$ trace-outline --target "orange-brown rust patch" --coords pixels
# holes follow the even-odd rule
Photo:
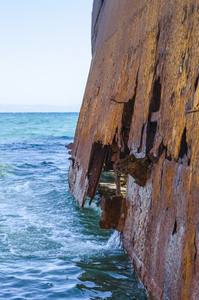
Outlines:
[[[94,0],[94,8],[92,32],[93,56],[87,85],[76,131],[69,174],[71,191],[80,205],[84,203],[89,188],[89,194],[94,195],[103,164],[101,159],[100,167],[91,162],[92,158],[98,162],[98,155],[92,155],[93,145],[98,142],[112,149],[112,160],[116,162],[132,154],[137,158],[149,158],[151,175],[139,185],[133,178],[134,174],[130,174],[130,166],[125,166],[128,176],[126,199],[128,205],[127,214],[123,230],[124,244],[134,265],[150,294],[150,299],[161,300],[199,299],[198,279],[199,275],[198,261],[198,224],[199,208],[198,204],[199,186],[199,116],[198,112],[199,102],[199,57],[198,53],[199,37],[198,33],[199,23],[199,11],[197,1],[186,0],[152,1],[142,0],[104,1],[98,12],[96,8],[100,1]],[[121,207],[117,202],[115,215],[117,220],[104,221],[104,227],[120,227],[120,217]],[[89,174],[89,167],[93,168],[93,180]],[[120,196],[119,183],[117,193]]]
[[[122,197],[113,197],[111,200],[110,198],[106,199],[105,197],[102,197],[101,203],[101,207],[102,213],[100,223],[99,221],[100,228],[105,229],[114,229],[121,232],[123,229],[124,224],[126,216],[126,199]]]

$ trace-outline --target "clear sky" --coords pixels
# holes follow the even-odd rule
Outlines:
[[[90,64],[91,56],[91,20],[92,4],[93,0],[0,0],[0,111],[7,110],[11,104],[14,108],[18,105],[23,105],[25,111],[29,105],[29,110],[33,110],[32,105],[41,105],[46,107],[50,105],[67,107],[67,111],[78,111],[82,101]]]

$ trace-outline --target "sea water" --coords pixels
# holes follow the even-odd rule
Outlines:
[[[95,201],[91,206],[86,205],[84,210],[80,209],[71,195],[68,185],[69,154],[65,146],[73,141],[78,115],[77,113],[15,113],[5,114],[1,113],[0,118],[0,299],[33,299],[37,300],[62,299],[147,299],[146,295],[133,270],[127,256],[122,249],[118,234],[108,230],[99,229],[100,209]]]

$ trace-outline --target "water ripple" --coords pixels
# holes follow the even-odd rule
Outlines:
[[[94,202],[91,206],[86,205],[84,210],[79,208],[69,192],[67,173],[69,162],[67,149],[63,146],[72,141],[78,114],[9,114],[1,114],[0,122],[4,130],[0,134],[0,270],[0,299],[18,300],[31,299],[37,300],[62,299],[69,299],[73,300],[82,299],[147,299],[143,289],[131,267],[129,260],[122,250],[122,244],[119,234],[99,229],[100,211],[98,201]]]

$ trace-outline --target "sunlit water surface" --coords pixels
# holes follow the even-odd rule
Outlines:
[[[100,209],[95,202],[89,208],[87,204],[84,210],[79,208],[70,193],[68,185],[68,178],[69,156],[65,145],[73,141],[78,114],[65,113],[55,114],[20,114],[0,114],[0,250],[0,299],[33,299],[37,300],[60,299],[147,299],[144,291],[132,269],[127,256],[122,249],[117,248],[117,236],[113,232],[100,229],[98,224],[100,219]]]

